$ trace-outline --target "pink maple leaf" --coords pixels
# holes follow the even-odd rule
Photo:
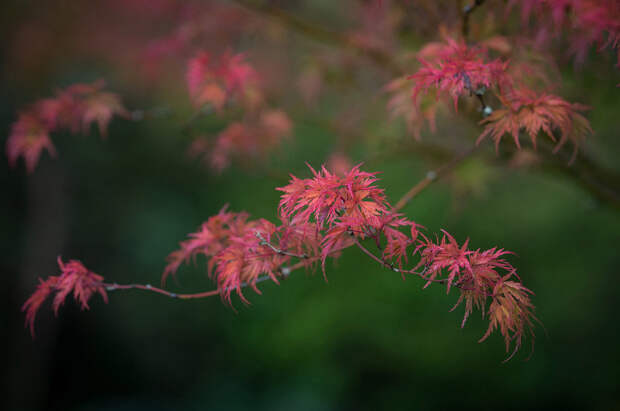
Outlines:
[[[9,163],[11,167],[15,166],[19,157],[23,157],[29,174],[33,172],[43,151],[47,150],[52,156],[56,156],[56,152],[49,135],[49,129],[41,119],[29,112],[23,112],[19,116],[17,121],[13,124],[10,135],[6,143],[6,150]]]
[[[462,41],[458,41],[448,38],[447,44],[433,49],[433,53],[426,53],[433,58],[419,58],[422,66],[417,72],[407,78],[414,80],[413,97],[415,102],[420,92],[426,92],[430,89],[436,89],[450,96],[456,109],[459,96],[465,93],[473,94],[482,89],[486,89],[499,84],[503,84],[509,81],[506,75],[508,63],[498,59],[489,61],[485,48],[469,46]]]
[[[580,142],[592,132],[589,122],[580,112],[587,110],[587,106],[568,102],[559,97],[547,93],[538,94],[530,90],[522,88],[513,91],[501,98],[505,108],[496,110],[480,123],[486,125],[484,130],[477,140],[478,145],[485,137],[490,136],[495,143],[497,149],[502,137],[507,134],[511,135],[516,145],[520,148],[519,135],[522,130],[526,132],[535,148],[537,136],[543,131],[551,140],[556,141],[554,130],[559,132],[560,138],[553,152],[557,152],[567,141],[573,142],[574,148],[572,162],[574,159]]]
[[[22,307],[22,311],[26,311],[26,323],[30,328],[32,335],[34,335],[34,322],[37,313],[43,303],[52,293],[56,292],[53,302],[54,313],[57,315],[59,309],[71,292],[73,292],[74,299],[79,302],[82,310],[89,309],[88,301],[93,294],[98,293],[103,298],[104,302],[108,301],[107,295],[103,282],[103,277],[87,269],[80,261],[74,260],[64,263],[59,256],[57,262],[62,273],[58,276],[51,276],[44,280],[40,279],[40,283],[35,291],[27,300]]]

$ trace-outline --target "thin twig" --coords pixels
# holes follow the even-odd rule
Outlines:
[[[352,237],[354,242],[359,249],[371,258],[386,268],[396,272],[401,272],[401,270],[397,268],[392,264],[390,264],[384,261],[375,255],[362,245],[357,238],[353,237]]]
[[[256,232],[255,234],[258,239],[260,240],[260,244],[268,247],[276,253],[282,255],[294,257],[301,259],[307,259],[308,255],[304,253],[302,254],[298,254],[289,252],[276,247],[264,238],[260,232]]]
[[[210,291],[192,294],[180,294],[172,292],[153,286],[149,284],[144,285],[142,284],[128,284],[106,283],[101,283],[106,289],[108,291],[124,290],[135,289],[145,290],[164,295],[171,298],[186,299],[191,299],[208,297],[220,294],[220,289]]]
[[[405,193],[392,209],[393,212],[397,212],[402,209],[405,205],[421,192],[429,185],[433,182],[445,176],[478,150],[478,146],[475,146],[455,157],[448,163],[434,170],[428,171],[425,177],[412,187],[409,191]]]
[[[125,284],[123,285],[115,283],[101,283],[108,291],[136,289],[149,291],[164,295],[171,298],[182,299],[196,299],[214,296],[233,289],[237,287],[231,288],[232,287],[207,291],[198,293],[182,294],[172,292],[147,284]],[[242,282],[239,287],[243,288],[258,283],[260,283],[273,278],[266,274],[265,276],[259,277],[254,281],[250,283],[248,282]],[[292,271],[289,267],[281,267],[280,274],[282,278],[288,277]]]
[[[429,283],[435,283],[444,284],[448,283],[448,279],[438,279],[428,278],[424,276],[428,268],[427,266],[422,272],[415,271],[415,268],[409,270],[405,270],[397,268],[392,264],[385,261],[381,259],[375,255],[365,247],[355,238],[353,240],[354,242],[360,250],[384,267],[396,272],[403,274],[408,274],[415,275],[426,281],[428,286]],[[466,288],[461,282],[457,281],[451,285],[464,291],[471,291],[475,288]],[[481,291],[487,297],[493,297],[494,294]]]
[[[214,296],[222,293],[222,292],[231,290],[232,288],[217,289],[198,293],[183,294],[171,292],[148,284],[129,284],[107,283],[101,283],[107,291],[124,290],[136,289],[154,292],[171,298],[180,299],[196,299]],[[285,278],[291,275],[293,271],[305,267],[309,264],[323,258],[318,254],[317,256],[307,256],[297,263],[290,266],[283,266],[279,268],[281,278]],[[254,282],[242,282],[239,287],[243,288],[258,283],[273,279],[272,276],[266,275],[257,278]],[[341,247],[331,251],[329,255],[339,252],[349,246]]]

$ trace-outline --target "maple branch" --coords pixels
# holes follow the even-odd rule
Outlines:
[[[224,291],[228,291],[237,288],[231,288],[217,289],[203,292],[186,294],[175,293],[147,284],[123,284],[123,285],[115,283],[101,283],[106,289],[106,291],[137,289],[154,292],[171,298],[180,299],[194,299],[205,298],[217,295]],[[243,282],[240,285],[241,289],[250,285],[263,282],[273,278],[266,274],[265,276],[259,277],[253,283]],[[280,267],[280,273],[282,278],[288,277],[292,271],[289,267]]]
[[[216,295],[220,293],[219,289],[199,293],[191,294],[181,294],[172,292],[153,286],[149,284],[128,284],[106,283],[101,283],[106,289],[106,291],[126,290],[133,289],[137,289],[149,291],[160,294],[164,295],[171,298],[186,299],[191,299],[208,297]]]
[[[428,171],[425,177],[407,191],[395,205],[392,209],[392,212],[397,212],[400,210],[417,195],[433,182],[445,176],[478,150],[478,146],[474,146],[463,153],[456,156],[449,162],[438,168],[437,169]]]
[[[106,291],[126,290],[137,289],[157,293],[171,298],[184,300],[205,298],[214,296],[219,294],[223,291],[228,291],[234,288],[217,289],[203,292],[183,294],[171,292],[161,288],[152,286],[151,284],[129,284],[107,283],[101,283],[106,289]],[[292,274],[292,272],[300,268],[307,267],[308,263],[316,261],[320,259],[321,255],[313,256],[306,256],[302,258],[297,255],[292,255],[304,260],[290,266],[283,266],[279,268],[281,278],[286,278]],[[243,282],[239,286],[243,288],[253,284],[260,283],[274,278],[268,274],[257,278],[253,283]],[[350,246],[343,246],[333,250],[328,254],[332,255]],[[274,251],[278,252],[279,248],[273,247]],[[280,250],[281,254],[286,252]],[[268,243],[264,245],[270,245]]]
[[[602,167],[584,153],[580,152],[577,161],[571,165],[566,165],[571,155],[561,151],[555,154],[551,153],[553,146],[542,141],[539,145],[548,149],[535,151],[545,160],[534,168],[541,172],[563,177],[582,188],[598,201],[615,209],[620,209],[620,175]],[[428,171],[426,176],[415,185],[397,202],[392,211],[399,211],[409,202],[433,182],[445,176],[476,151],[478,147],[474,147],[457,156],[450,161],[437,169]],[[417,144],[412,150],[439,157],[447,157],[450,151],[437,145],[425,145]],[[511,149],[501,151],[503,157],[512,155],[515,151]],[[485,160],[492,164],[496,163],[497,156]],[[403,153],[401,148],[398,153]]]
[[[259,14],[269,17],[286,27],[316,41],[336,47],[342,47],[367,56],[377,64],[386,68],[396,75],[402,75],[404,71],[390,55],[379,50],[370,50],[356,44],[343,34],[327,30],[319,26],[314,25],[272,5],[251,0],[231,0],[240,6]],[[555,171],[579,184],[595,197],[601,201],[609,203],[616,208],[620,208],[620,190],[616,189],[620,177],[603,169],[592,160],[587,160],[583,166],[576,164],[571,167],[549,165],[540,168],[544,170]],[[420,182],[416,190],[412,186],[410,198],[399,200],[397,211],[401,208],[434,180],[440,177],[435,170],[428,173],[426,178]],[[469,35],[469,21],[471,13],[485,2],[483,0],[476,0],[463,8],[463,33]],[[185,123],[182,132],[187,133],[192,123],[200,117],[200,110]],[[484,116],[487,107],[484,96],[474,92],[482,105]],[[580,159],[585,160],[584,155],[580,153]]]
[[[353,240],[357,247],[363,252],[384,267],[396,272],[403,274],[410,274],[418,276],[425,281],[430,282],[441,284],[445,284],[449,281],[446,279],[439,279],[425,278],[424,275],[429,267],[426,267],[420,272],[415,271],[415,268],[409,270],[405,270],[397,268],[392,264],[385,261],[381,259],[375,255],[365,247],[354,237]],[[466,288],[463,284],[456,282],[458,283],[453,283],[453,286],[465,291],[471,291],[475,288]],[[483,292],[486,297],[492,297],[495,295],[492,293]]]
[[[485,90],[483,89],[479,89],[474,92],[475,95],[478,99],[481,104],[481,109],[483,118],[487,117],[493,113],[493,111],[492,107],[486,104],[484,96],[485,92]]]
[[[260,240],[260,245],[266,246],[268,247],[276,253],[282,255],[294,257],[301,259],[307,259],[308,255],[304,253],[302,254],[297,254],[286,251],[276,247],[264,238],[260,232],[255,233],[256,237]]]
[[[473,13],[475,9],[482,5],[486,0],[474,0],[473,4],[466,5],[463,9],[463,21],[462,30],[463,38],[466,40],[469,34],[470,28],[470,17],[471,13]]]
[[[360,243],[358,239],[354,237],[352,237],[353,240],[357,247],[363,252],[371,258],[380,264],[384,267],[396,272],[405,272],[397,268],[392,264],[388,263],[385,261],[376,256]]]

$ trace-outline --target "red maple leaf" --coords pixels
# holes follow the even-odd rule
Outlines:
[[[231,162],[236,158],[246,161],[257,161],[264,160],[270,152],[274,150],[291,132],[292,124],[288,116],[282,110],[263,110],[257,117],[231,123],[217,134],[213,142],[203,136],[195,139],[188,151],[191,157],[202,157],[205,163],[216,172],[221,172],[230,166]]]
[[[50,138],[50,133],[65,128],[77,133],[81,128],[85,133],[90,127],[91,123],[96,122],[102,136],[106,136],[108,123],[114,115],[127,116],[128,112],[124,108],[117,94],[101,91],[106,84],[102,80],[89,84],[75,84],[63,90],[59,90],[54,98],[40,99],[19,114],[17,121],[13,124],[11,132],[6,144],[8,161],[13,167],[20,156],[24,158],[28,173],[33,172],[43,150],[47,149],[51,155],[55,155],[55,150]]]
[[[510,344],[514,342],[514,350],[506,360],[510,359],[522,345],[523,338],[528,334],[533,338],[533,321],[537,321],[533,314],[534,307],[529,297],[532,292],[522,285],[517,275],[516,270],[503,256],[510,253],[502,249],[493,248],[485,251],[467,249],[467,240],[461,247],[450,234],[442,230],[444,234],[441,240],[437,242],[429,241],[426,237],[420,242],[421,260],[418,266],[424,266],[422,276],[428,280],[426,286],[432,282],[447,283],[448,293],[452,285],[459,288],[461,294],[452,311],[465,301],[465,312],[461,325],[463,327],[474,308],[479,308],[489,321],[488,329],[480,340],[484,341],[495,329],[499,330],[504,339],[507,353],[510,349]],[[486,301],[491,298],[491,302],[485,314]]]
[[[551,140],[556,141],[553,132],[558,130],[560,138],[554,151],[559,150],[567,141],[571,140],[574,146],[573,160],[581,140],[592,132],[589,122],[580,112],[585,111],[588,107],[578,104],[569,103],[561,98],[550,94],[539,94],[524,88],[511,91],[506,97],[499,96],[505,108],[496,110],[480,122],[487,125],[477,140],[478,145],[485,137],[490,136],[495,143],[497,149],[502,137],[507,134],[511,135],[516,145],[520,148],[519,134],[522,130],[526,132],[535,148],[537,136],[543,131]]]
[[[27,172],[31,174],[34,170],[43,151],[46,150],[54,157],[56,152],[49,135],[49,130],[44,122],[37,116],[29,112],[24,112],[19,115],[18,119],[12,126],[10,135],[6,143],[6,149],[9,165],[14,168],[19,157],[23,157],[26,165]]]
[[[279,207],[280,214],[286,219],[297,215],[302,221],[309,222],[312,217],[320,229],[331,227],[339,217],[349,217],[359,222],[354,225],[366,224],[379,225],[378,217],[388,212],[388,205],[383,190],[374,185],[377,180],[374,173],[361,172],[358,164],[342,177],[331,173],[323,166],[318,172],[309,166],[314,176],[310,179],[302,179],[292,176],[289,185],[277,189],[283,192]]]
[[[105,80],[98,80],[92,83],[77,83],[57,92],[56,102],[57,100],[59,108],[57,115],[57,127],[65,127],[70,129],[74,132],[81,130],[85,133],[88,132],[92,123],[96,122],[102,137],[107,136],[107,128],[110,121],[114,115],[123,116],[127,116],[128,112],[123,106],[120,98],[117,94],[104,91],[105,85]]]
[[[431,283],[443,275],[445,269],[449,272],[446,281],[447,285],[447,293],[449,293],[450,289],[453,284],[460,284],[464,275],[471,273],[471,268],[468,257],[472,253],[467,248],[469,239],[461,247],[449,233],[442,229],[443,235],[440,243],[435,243],[425,238],[420,261],[419,266],[424,266],[424,278],[428,280],[424,287],[428,287]]]
[[[179,250],[173,251],[167,258],[168,264],[165,269],[162,276],[162,283],[164,283],[169,275],[175,275],[181,264],[187,263],[192,259],[199,255],[210,257],[214,256],[229,244],[231,236],[238,236],[244,234],[249,216],[246,212],[237,213],[226,211],[227,206],[224,206],[217,215],[212,216],[203,223],[198,231],[187,235],[190,239],[181,242]]]
[[[283,192],[279,207],[279,212],[283,219],[295,219],[304,223],[315,223],[318,230],[322,232],[321,251],[323,274],[327,257],[339,255],[335,252],[355,244],[354,238],[361,240],[372,237],[379,246],[384,239],[386,246],[383,250],[383,259],[390,260],[395,259],[399,267],[407,257],[407,247],[412,244],[417,236],[417,225],[397,214],[391,213],[391,207],[385,197],[383,190],[375,185],[377,179],[374,173],[361,172],[359,164],[343,175],[332,174],[324,166],[318,172],[309,166],[314,178],[302,179],[292,176],[289,185],[277,189]],[[411,238],[398,230],[404,227],[411,227]],[[386,260],[386,265],[391,264]]]
[[[519,282],[513,281],[508,281],[512,274],[508,274],[500,279],[493,288],[492,301],[488,309],[487,316],[489,320],[489,327],[479,342],[484,341],[497,328],[504,338],[507,353],[510,348],[510,344],[514,342],[514,350],[505,361],[508,361],[518,350],[521,346],[526,333],[530,335],[533,343],[534,336],[533,329],[533,321],[538,321],[533,315],[533,305],[528,295],[533,293]]]
[[[197,107],[210,102],[218,111],[222,108],[229,98],[236,94],[243,95],[252,84],[256,83],[257,77],[255,70],[245,61],[244,55],[228,53],[215,57],[204,51],[200,51],[196,56],[189,60],[186,75],[186,80],[190,94]]]
[[[420,226],[414,222],[409,220],[398,214],[390,214],[382,217],[383,221],[379,231],[385,236],[386,244],[383,250],[382,256],[384,261],[396,260],[396,263],[401,270],[402,264],[408,262],[408,250],[410,246],[414,244],[418,236]],[[409,236],[398,229],[398,228],[410,227]]]
[[[242,288],[249,285],[257,294],[261,293],[256,286],[257,279],[263,274],[267,274],[274,282],[279,283],[277,271],[282,264],[291,257],[277,252],[265,243],[272,243],[272,238],[278,229],[275,225],[264,219],[260,219],[247,224],[244,234],[231,237],[229,245],[220,251],[213,259],[215,268],[214,277],[223,299],[229,303],[231,302],[231,294],[234,290],[244,303],[249,303],[242,293]]]
[[[26,311],[26,323],[30,328],[32,334],[34,337],[34,323],[37,312],[43,303],[52,293],[56,292],[53,302],[54,313],[57,315],[59,309],[71,292],[73,292],[74,299],[80,303],[82,310],[89,309],[88,302],[90,298],[93,294],[98,293],[103,297],[104,303],[108,301],[107,294],[103,283],[103,277],[87,269],[80,261],[74,260],[64,263],[60,257],[58,257],[58,263],[61,273],[59,276],[50,276],[45,280],[39,279],[40,283],[35,291],[27,300],[22,307],[22,311]]]
[[[620,9],[617,0],[512,0],[508,3],[507,12],[517,4],[521,5],[521,16],[525,25],[531,16],[535,16],[542,22],[553,21],[555,30],[551,33],[546,24],[542,24],[536,37],[539,43],[544,43],[551,37],[559,37],[563,33],[568,33],[567,38],[570,44],[569,52],[575,56],[577,62],[583,63],[589,50],[593,45],[597,45],[599,52],[608,47],[616,50],[618,57],[618,63],[620,67]]]
[[[209,256],[208,275],[216,281],[222,300],[231,303],[231,293],[236,292],[244,302],[248,302],[243,295],[242,288],[248,286],[259,292],[255,283],[264,273],[277,283],[281,267],[293,257],[304,258],[317,254],[321,240],[316,226],[295,219],[277,226],[264,219],[248,220],[249,214],[243,213],[227,212],[225,206],[218,214],[209,218],[196,233],[189,234],[190,239],[180,243],[180,249],[171,253],[168,257],[168,264],[164,272],[162,281],[177,271],[180,265],[199,255]],[[313,263],[307,260],[307,266]]]
[[[452,98],[456,110],[458,97],[465,93],[471,94],[502,84],[507,84],[509,80],[506,74],[508,63],[498,59],[489,61],[485,48],[469,46],[463,41],[457,41],[448,37],[446,45],[437,44],[432,49],[432,54],[429,49],[423,50],[426,57],[419,59],[422,66],[417,72],[407,78],[414,80],[413,98],[416,103],[419,93],[426,92],[430,89],[436,89]]]
[[[127,116],[128,112],[123,106],[120,98],[117,94],[108,92],[98,91],[86,97],[83,102],[82,125],[84,132],[88,132],[92,123],[96,123],[98,127],[101,136],[106,138],[108,125],[114,115]]]

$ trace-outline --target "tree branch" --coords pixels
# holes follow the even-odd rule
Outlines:
[[[282,255],[294,257],[301,259],[307,259],[308,255],[304,253],[305,254],[297,254],[286,251],[276,247],[264,238],[260,232],[256,232],[256,237],[260,240],[260,244],[268,247],[272,250],[277,254]]]
[[[470,29],[470,16],[473,11],[480,6],[486,1],[484,0],[474,0],[473,4],[466,5],[463,9],[463,20],[462,31],[463,37],[466,41],[469,35]]]
[[[404,272],[397,268],[392,264],[386,262],[381,259],[375,255],[362,245],[357,238],[353,237],[352,238],[354,242],[358,248],[372,259],[374,260],[384,267],[396,272]]]
[[[212,290],[203,292],[184,294],[171,292],[161,288],[152,286],[151,284],[130,284],[104,283],[100,283],[106,288],[106,291],[127,290],[135,289],[153,292],[172,298],[185,300],[192,299],[197,299],[211,297],[219,294],[223,291],[228,291],[230,288]],[[319,260],[323,256],[309,256],[301,257],[301,255],[292,255],[303,260],[296,263],[290,266],[283,266],[279,268],[281,278],[285,278],[291,275],[293,271],[303,267],[307,267],[309,263]],[[253,284],[260,283],[272,279],[268,274],[257,278],[255,282],[251,283],[247,282],[242,282],[240,286],[243,288]],[[331,251],[330,255],[341,251],[351,245],[347,245]],[[278,252],[278,248],[274,247],[274,251]]]
[[[449,173],[479,149],[475,146],[465,152],[456,156],[448,163],[434,170],[428,171],[425,177],[407,191],[395,205],[392,209],[393,212],[397,212],[403,208],[408,203],[428,186],[433,182],[443,177]]]
[[[230,290],[230,288],[212,290],[198,293],[182,294],[172,292],[147,284],[127,284],[123,285],[115,283],[101,283],[106,289],[106,291],[124,290],[137,289],[149,291],[163,295],[171,298],[187,300],[188,299],[197,299],[209,297],[217,295],[224,291]],[[287,267],[281,267],[280,272],[283,278],[290,276],[291,270]],[[266,276],[258,277],[253,284],[263,282],[273,278],[267,275]],[[244,282],[239,285],[243,288],[251,284],[250,283]]]

